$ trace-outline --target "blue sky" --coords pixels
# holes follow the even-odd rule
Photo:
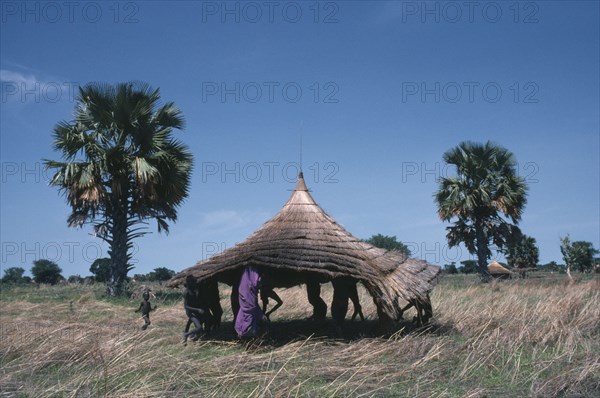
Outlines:
[[[186,130],[176,135],[194,151],[195,167],[190,194],[168,236],[154,233],[136,241],[133,273],[145,273],[161,265],[178,271],[245,238],[280,209],[290,194],[300,159],[300,136],[305,179],[319,205],[357,237],[365,238],[377,233],[391,235],[408,244],[415,256],[440,264],[472,258],[464,247],[448,249],[445,238],[445,224],[437,219],[433,198],[438,176],[452,173],[442,163],[442,153],[464,140],[497,142],[512,151],[531,190],[520,227],[539,242],[541,262],[562,261],[558,239],[568,233],[573,240],[587,240],[600,248],[599,5],[598,1],[476,2],[213,2],[1,2],[1,19],[1,221],[1,268],[20,266],[29,270],[34,259],[51,258],[62,267],[64,275],[87,274],[91,261],[106,254],[106,246],[90,235],[91,227],[70,230],[65,223],[70,209],[49,182],[40,159],[58,157],[51,149],[51,130],[59,120],[72,120],[75,86],[92,82],[145,81],[160,89],[163,100],[176,102],[186,116]]]

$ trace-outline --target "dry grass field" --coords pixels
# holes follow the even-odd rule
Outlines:
[[[600,397],[600,280],[587,278],[569,286],[563,276],[536,278],[481,285],[472,277],[455,276],[442,278],[432,294],[434,317],[429,328],[416,328],[408,321],[399,323],[395,333],[382,337],[370,336],[376,314],[371,299],[361,290],[366,322],[346,322],[344,339],[334,337],[331,321],[319,325],[304,320],[309,314],[309,307],[301,287],[278,291],[285,305],[273,315],[270,334],[260,341],[240,342],[234,339],[226,286],[220,286],[225,314],[221,332],[206,340],[181,344],[181,335],[186,319],[182,309],[181,291],[154,286],[158,310],[151,314],[152,325],[145,331],[138,330],[143,321],[133,312],[141,300],[109,299],[102,295],[102,286],[3,287],[0,302],[0,397],[372,397]],[[325,287],[324,298],[330,303],[331,291]]]

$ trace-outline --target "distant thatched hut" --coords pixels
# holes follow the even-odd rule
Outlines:
[[[177,274],[168,282],[166,286],[175,287],[184,283],[187,276],[191,275],[200,281],[210,279],[230,285],[236,284],[242,270],[247,266],[257,266],[268,272],[272,283],[275,287],[290,287],[312,281],[327,282],[338,277],[349,277],[362,283],[371,295],[377,307],[379,319],[385,324],[401,315],[402,302],[428,301],[428,294],[434,286],[440,268],[429,264],[424,261],[410,258],[398,252],[391,252],[372,246],[353,236],[320,208],[310,194],[300,173],[295,189],[284,207],[272,218],[245,240],[228,249]]]
[[[489,272],[491,276],[497,279],[510,279],[512,274],[508,269],[504,267],[495,260],[493,260],[487,267]]]

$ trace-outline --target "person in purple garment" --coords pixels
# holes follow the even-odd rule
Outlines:
[[[239,302],[239,310],[235,319],[235,330],[240,338],[244,338],[255,337],[259,335],[264,326],[268,321],[261,309],[258,302],[258,298],[261,282],[261,274],[254,266],[247,266],[244,270],[241,277],[238,288]]]

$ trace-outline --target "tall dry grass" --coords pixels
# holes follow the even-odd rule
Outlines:
[[[139,303],[101,299],[96,292],[83,290],[67,297],[33,301],[36,292],[4,293],[0,313],[2,325],[0,339],[0,396],[63,397],[177,397],[194,395],[205,397],[290,397],[295,396],[338,397],[385,396],[416,397],[488,397],[523,396],[546,397],[598,397],[600,390],[600,284],[597,280],[570,285],[540,280],[516,281],[486,285],[449,278],[442,281],[432,294],[435,317],[430,328],[416,329],[408,322],[399,323],[397,333],[384,338],[367,336],[373,321],[347,323],[348,339],[333,338],[331,323],[316,325],[301,320],[310,314],[304,291],[299,288],[280,290],[285,305],[272,316],[272,336],[260,341],[238,343],[227,329],[214,339],[181,345],[181,333],[186,320],[179,302],[162,301],[157,293],[159,309],[151,314],[152,325],[146,332],[139,331],[141,321],[133,311]],[[365,291],[360,290],[366,318],[375,319],[374,306]],[[224,330],[231,327],[228,301],[223,288]],[[322,296],[330,303],[331,290],[325,289]]]

